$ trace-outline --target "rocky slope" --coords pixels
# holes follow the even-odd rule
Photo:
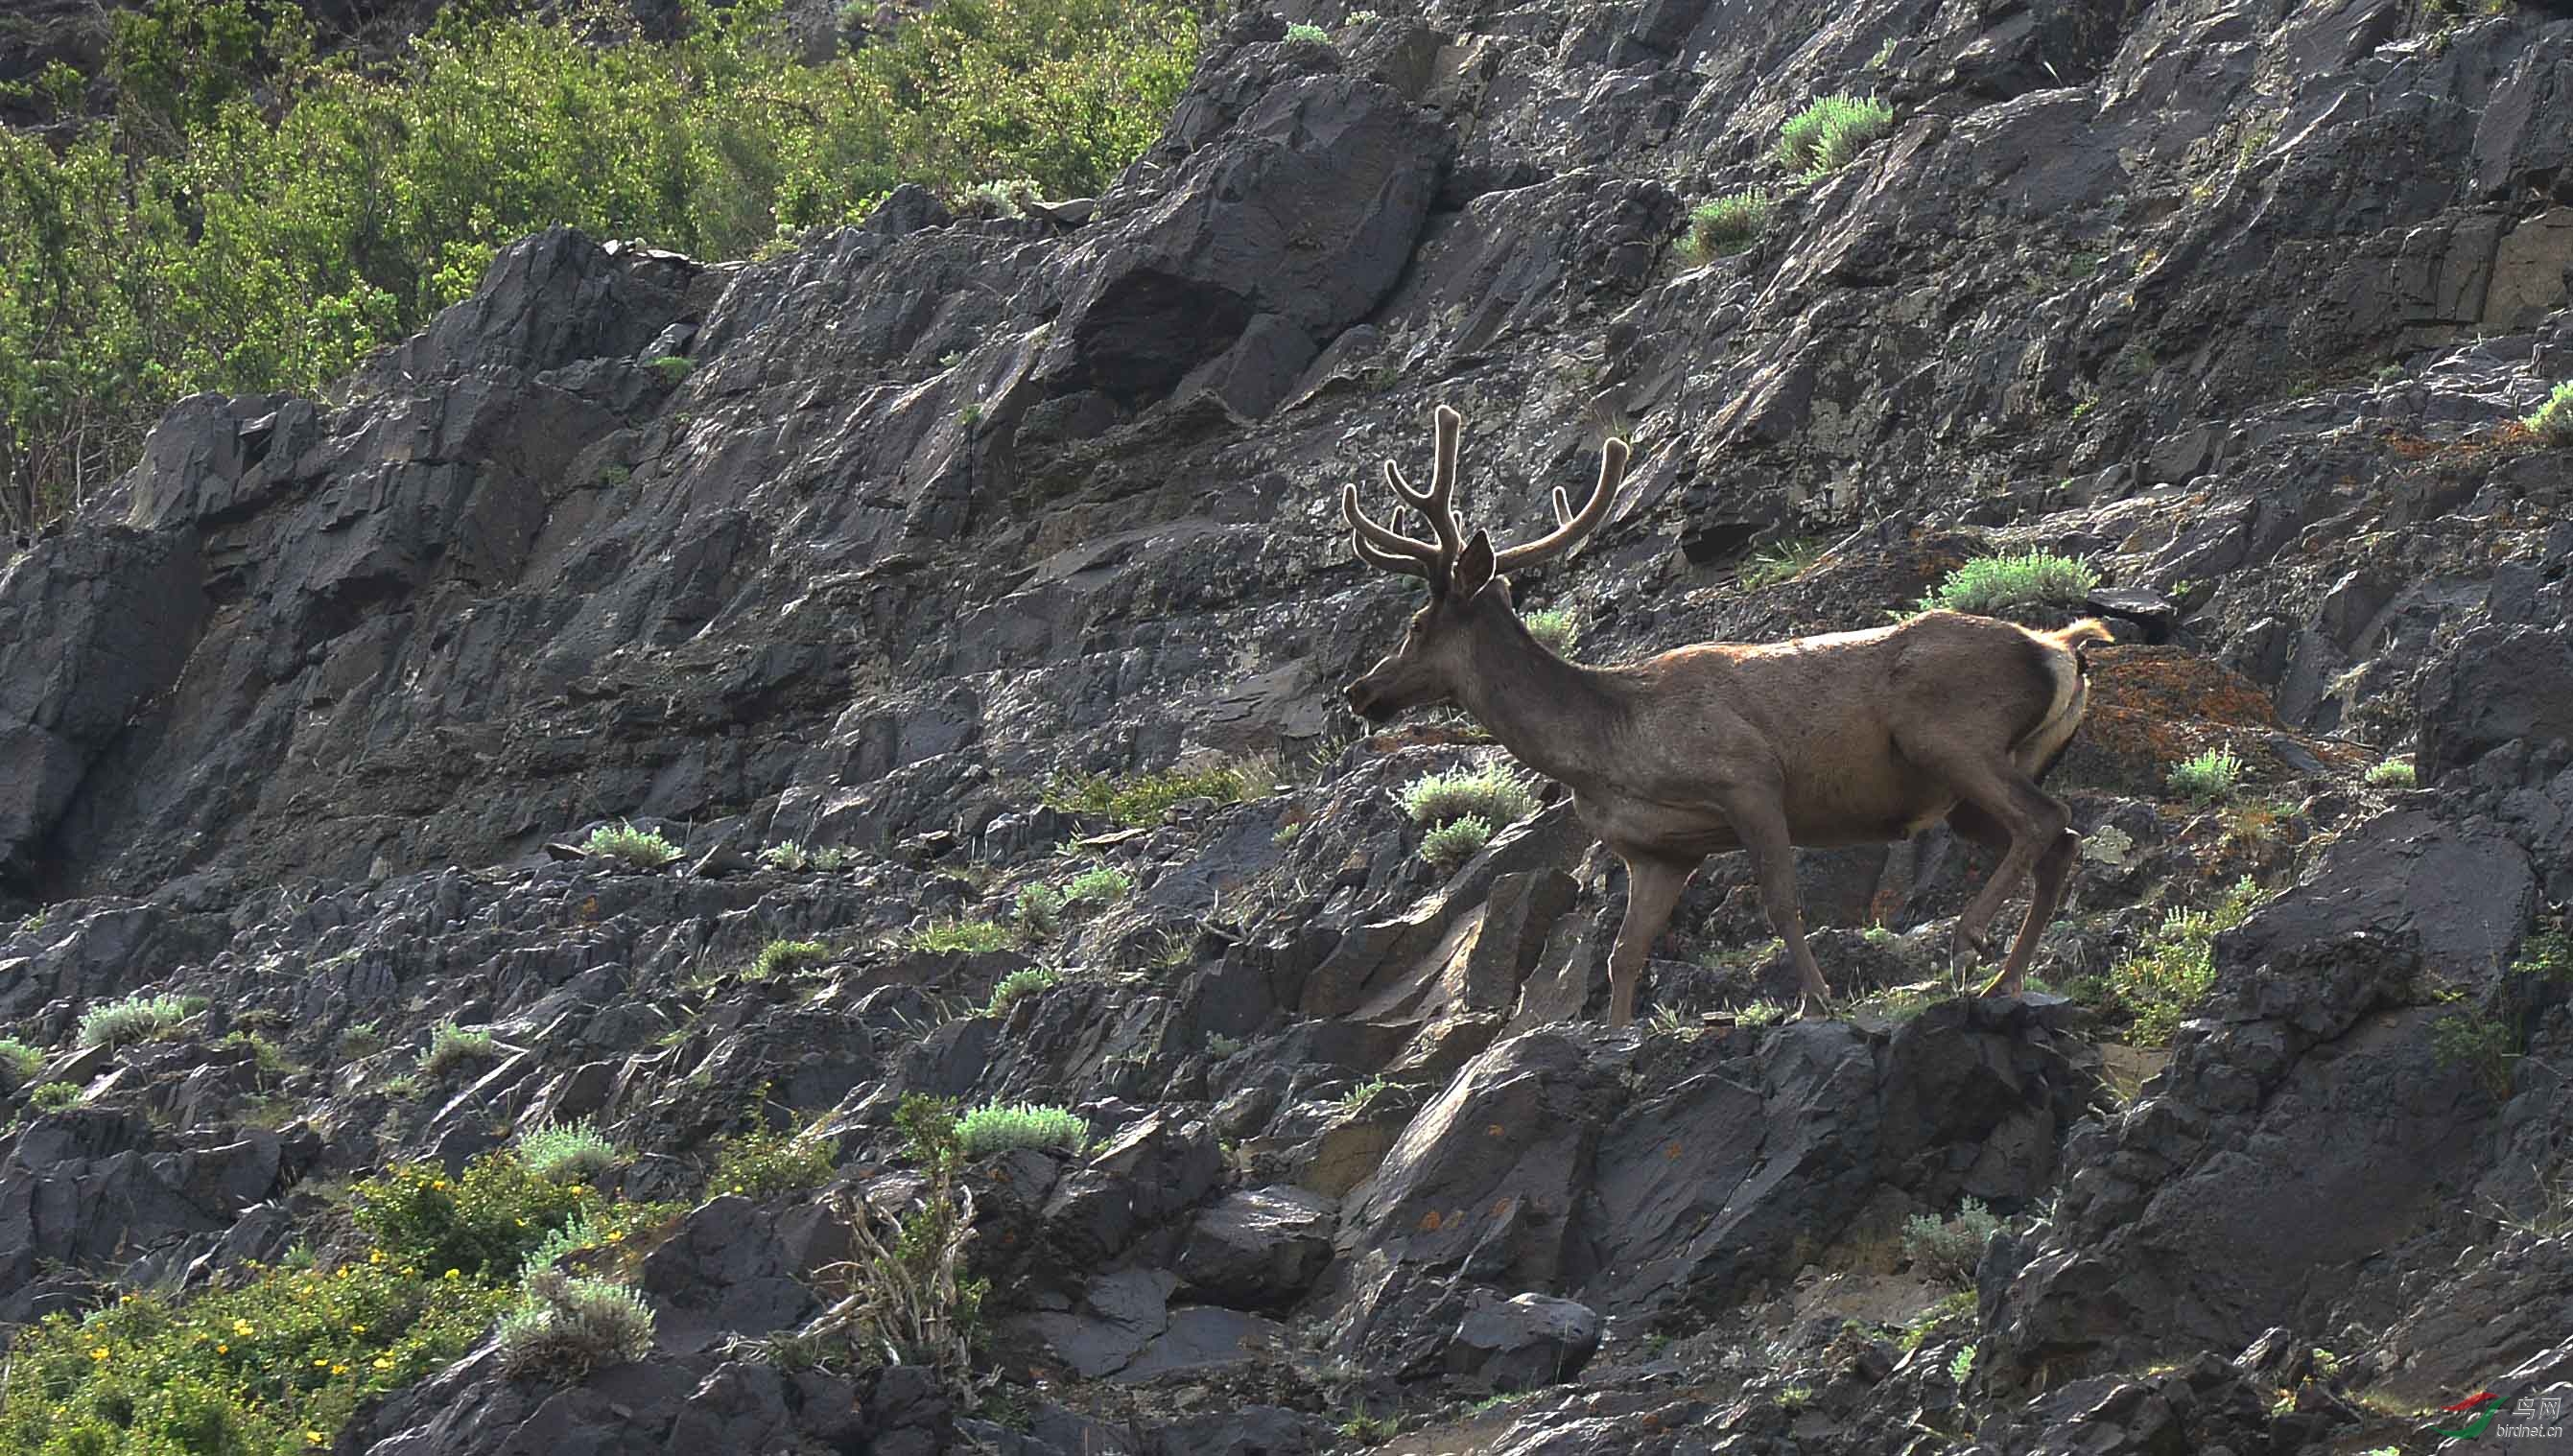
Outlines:
[[[2346,1451],[2439,1445],[2413,1414],[2489,1389],[2513,1405],[2573,1392],[2570,971],[2528,948],[2573,884],[2573,456],[2516,425],[2573,365],[2573,19],[2377,0],[2279,7],[2137,0],[1759,5],[1649,1],[1232,16],[1160,145],[1093,207],[957,222],[923,194],[769,262],[710,264],[554,232],[509,250],[474,298],[353,380],[349,402],[199,396],[176,405],[125,482],[0,567],[0,1019],[50,1054],[0,1167],[0,1319],[88,1307],[108,1281],[203,1284],[345,1232],[322,1189],[409,1156],[458,1166],[536,1118],[592,1116],[632,1153],[620,1191],[690,1204],[642,1258],[655,1350],[575,1383],[508,1375],[487,1348],[361,1413],[337,1449],[406,1456],[527,1451],[1305,1452],[1378,1439],[1401,1452]],[[2093,724],[2057,779],[2090,845],[2039,974],[2070,986],[2244,873],[2278,893],[2216,943],[2214,991],[2161,1066],[2073,1002],[1882,999],[1847,1019],[1758,1027],[1722,1014],[1786,982],[1736,864],[1708,866],[1646,982],[1653,1025],[1613,1036],[1594,1021],[1622,882],[1551,803],[1444,876],[1389,796],[1416,774],[1493,755],[1450,725],[1359,737],[1333,689],[1393,639],[1413,593],[1347,558],[1336,487],[1419,452],[1434,402],[1465,410],[1468,511],[1514,536],[1621,431],[1639,461],[1608,527],[1519,598],[1577,610],[1585,659],[1882,621],[1973,553],[2038,545],[2092,556],[2129,643],[2100,651]],[[1096,1134],[1087,1155],[1009,1152],[969,1171],[1001,1398],[969,1405],[919,1367],[757,1357],[826,1306],[852,1192],[908,1189],[894,1105],[906,1092],[1072,1105]],[[1860,990],[1916,983],[1977,868],[1937,830],[1913,846],[1803,857],[1825,969]],[[1844,89],[1894,102],[1894,133],[1781,205],[1752,249],[1689,268],[1670,245],[1694,201],[1779,178],[1770,147],[1789,113]],[[705,1184],[716,1134],[795,1117],[836,1141],[833,1187],[759,1199]],[[1066,846],[1132,890],[1012,949],[941,951],[916,935],[1067,879]],[[1252,758],[1249,797],[1189,798],[1124,829],[1047,786]],[[1903,1222],[1972,1196],[2011,1220],[1979,1255],[1971,1313],[1903,1252]],[[207,998],[177,1035],[112,1051],[73,1045],[84,1012],[139,990]],[[2257,815],[2163,801],[2170,763],[2216,745],[2244,756]],[[688,853],[659,873],[546,852],[612,819],[660,829]],[[438,1022],[492,1027],[503,1056],[445,1080],[404,1075]],[[1754,551],[1813,536],[1831,548],[1783,583],[1738,580]],[[1006,974],[1043,961],[1060,984],[974,1016]],[[782,840],[849,852],[829,871],[758,863]],[[828,948],[794,975],[752,964],[779,939]],[[2387,754],[2413,763],[2417,790],[2360,781]]]

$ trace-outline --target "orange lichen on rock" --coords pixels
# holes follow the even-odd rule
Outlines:
[[[2065,783],[2149,795],[2161,791],[2171,766],[2211,748],[2227,748],[2255,763],[2266,759],[2259,737],[2280,727],[2272,702],[2258,686],[2221,665],[2174,647],[2130,646],[2095,649],[2088,654],[2092,690],[2086,722],[2057,771]]]

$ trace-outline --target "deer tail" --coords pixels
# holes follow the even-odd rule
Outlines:
[[[2104,621],[2098,618],[2086,618],[2062,629],[2041,634],[2050,642],[2075,654],[2078,675],[2088,678],[2088,663],[2083,650],[2091,643],[2114,641],[2114,634]]]

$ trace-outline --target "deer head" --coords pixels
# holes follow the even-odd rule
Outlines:
[[[1533,541],[1496,551],[1484,529],[1467,530],[1452,505],[1461,417],[1443,404],[1436,409],[1433,473],[1427,490],[1415,489],[1392,460],[1383,462],[1384,479],[1413,517],[1428,526],[1430,540],[1408,535],[1371,520],[1359,507],[1356,486],[1343,486],[1341,508],[1357,558],[1386,571],[1423,577],[1429,585],[1430,601],[1413,614],[1401,644],[1345,689],[1351,709],[1371,722],[1382,722],[1408,709],[1454,699],[1477,672],[1471,645],[1481,634],[1512,634],[1532,652],[1544,652],[1519,623],[1504,575],[1563,554],[1605,519],[1630,453],[1624,440],[1612,438],[1603,443],[1598,482],[1577,514],[1560,486],[1551,492],[1555,529]]]

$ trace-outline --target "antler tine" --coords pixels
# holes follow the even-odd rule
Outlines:
[[[1440,546],[1403,535],[1367,518],[1358,505],[1356,486],[1344,485],[1341,495],[1341,512],[1352,533],[1350,545],[1359,559],[1380,569],[1436,580],[1432,573],[1442,567]]]
[[[1563,507],[1568,498],[1557,486],[1555,508],[1559,518],[1556,528],[1543,537],[1499,552],[1494,562],[1496,574],[1535,565],[1563,553],[1595,529],[1604,518],[1622,480],[1629,456],[1629,447],[1623,439],[1611,438],[1602,445],[1600,473],[1594,489],[1578,513],[1566,516]]]
[[[1567,525],[1573,520],[1573,513],[1567,492],[1559,485],[1552,488],[1550,499],[1557,527]]]

